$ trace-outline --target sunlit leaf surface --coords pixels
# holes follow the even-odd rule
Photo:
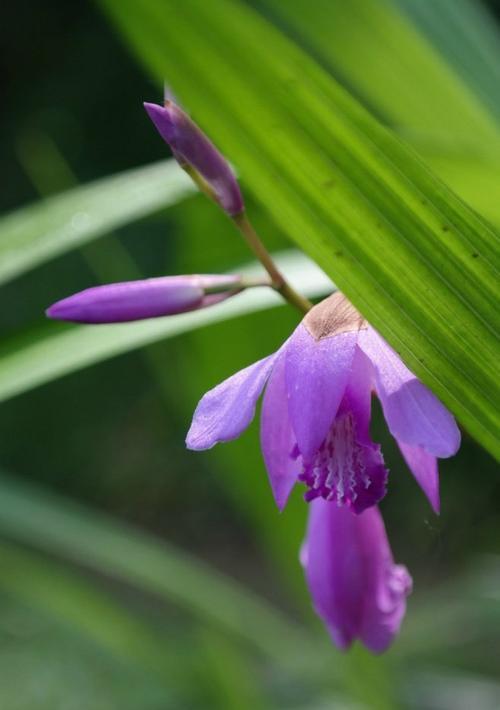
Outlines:
[[[0,283],[5,282],[46,261],[78,247],[123,225],[178,202],[193,192],[192,184],[174,160],[136,169],[91,183],[45,199],[0,218]]]
[[[254,10],[239,2],[218,2],[211,6],[198,2],[167,3],[170,13],[150,0],[139,4],[106,0],[104,4],[147,65],[160,77],[166,76],[193,114],[236,163],[246,184],[281,226],[330,276],[421,376],[459,417],[463,425],[491,451],[499,455],[498,377],[494,374],[499,355],[497,289],[499,241],[496,232],[458,199],[417,157],[371,117],[322,68]]]

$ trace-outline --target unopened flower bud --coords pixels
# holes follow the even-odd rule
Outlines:
[[[220,205],[224,211],[232,217],[244,211],[243,199],[235,176],[228,162],[201,130],[181,108],[168,99],[164,106],[150,103],[143,103],[146,111],[160,134],[170,147],[179,164],[193,176],[193,169],[200,175],[207,184],[212,196]]]
[[[189,275],[152,278],[136,281],[116,283],[89,288],[57,302],[47,309],[46,315],[53,319],[84,323],[116,323],[177,314],[213,305],[237,293],[243,286],[239,275]]]

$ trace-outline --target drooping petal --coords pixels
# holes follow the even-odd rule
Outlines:
[[[299,449],[305,461],[310,460],[318,450],[325,438],[331,426],[343,396],[348,381],[358,333],[348,332],[316,340],[301,323],[297,328],[290,339],[286,349],[285,374],[289,405],[290,418]]]
[[[410,446],[402,442],[398,442],[399,447],[404,458],[419,485],[427,497],[434,511],[439,515],[440,509],[439,478],[437,461],[436,457],[428,453],[420,447]]]
[[[357,637],[372,651],[378,653],[387,648],[399,630],[406,606],[405,599],[411,589],[411,578],[404,567],[394,563],[379,508],[373,507],[357,516],[344,508],[319,499],[311,503],[307,533],[301,556],[315,610],[325,623],[335,644],[342,649],[347,649]]]
[[[264,394],[261,415],[261,444],[263,455],[275,501],[279,509],[283,509],[300,472],[301,466],[298,458],[294,454],[294,449],[296,442],[294,433],[289,419],[285,377],[285,358],[283,352],[276,361]]]
[[[342,649],[347,649],[358,634],[365,590],[365,578],[361,556],[358,553],[356,535],[353,528],[354,516],[351,512],[323,499],[317,499],[309,504],[309,516],[306,536],[301,552],[301,561],[305,569],[306,579],[316,613],[320,616],[326,625],[336,645]]]
[[[186,440],[187,448],[194,450],[204,450],[213,447],[216,443],[229,441],[238,437],[250,423],[254,415],[256,404],[272,369],[277,352],[257,362],[238,372],[205,394],[196,408]]]
[[[395,438],[400,442],[425,449],[428,453],[441,458],[452,456],[458,450],[460,443],[460,433],[453,416],[427,387],[423,385],[403,363],[399,357],[372,328],[360,332],[359,345],[374,365],[376,388],[389,429]]]

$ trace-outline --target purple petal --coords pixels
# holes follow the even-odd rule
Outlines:
[[[424,386],[404,364],[398,356],[373,329],[369,329],[360,332],[359,345],[369,358],[375,369],[375,384],[389,429],[396,439],[411,446],[421,447],[431,454],[442,458],[452,456],[458,450],[460,443],[460,433],[452,415],[428,388]]]
[[[289,402],[289,414],[299,449],[305,461],[310,460],[318,450],[325,438],[332,424],[346,388],[358,336],[357,332],[342,333],[338,335],[315,340],[301,323],[295,331],[289,341],[286,351],[285,375]]]
[[[373,444],[369,433],[371,414],[371,401],[374,378],[374,371],[371,363],[362,350],[357,346],[355,350],[348,381],[340,408],[338,414],[346,412],[352,412],[356,425],[356,439],[362,443]]]
[[[208,449],[220,442],[225,442],[236,438],[247,428],[254,416],[256,404],[273,367],[277,352],[257,362],[238,372],[205,394],[197,406],[186,440],[187,448],[194,450],[203,450]]]
[[[279,509],[283,510],[301,468],[299,461],[293,454],[296,441],[289,419],[285,377],[285,358],[283,352],[275,363],[273,371],[268,382],[264,396],[261,415],[261,444],[263,455],[275,501]]]
[[[381,451],[381,447],[373,442],[370,435],[371,403],[373,380],[374,375],[372,364],[360,348],[356,347],[349,380],[338,416],[342,413],[351,413],[354,424],[354,438],[353,447],[356,454],[354,458],[359,462],[353,487],[354,499],[351,504],[352,510],[357,514],[379,502],[386,495],[388,474]]]
[[[319,499],[311,503],[307,534],[301,557],[305,569],[307,582],[316,611],[325,623],[335,644],[342,649],[347,649],[357,637],[371,650],[378,653],[387,648],[399,630],[406,606],[405,599],[411,588],[411,580],[405,568],[394,563],[379,508],[373,507],[357,517],[345,508],[340,508],[334,504]]]
[[[359,457],[362,463],[362,473],[358,471],[354,482],[352,485],[352,493],[350,498],[344,501],[351,508],[354,513],[358,514],[375,505],[386,495],[388,474],[381,451],[381,447],[377,444],[371,443],[371,444],[360,447]]]
[[[368,507],[375,505],[386,494],[387,472],[379,446],[371,440],[369,429],[371,406],[371,394],[373,369],[369,360],[360,349],[356,347],[348,383],[336,417],[324,441],[310,461],[306,461],[298,479],[310,487],[305,496],[307,502],[320,496],[325,499],[347,507],[359,514]]]
[[[227,161],[208,138],[183,110],[171,101],[167,101],[165,106],[148,103],[144,103],[145,109],[161,136],[171,147],[175,157],[181,164],[185,163],[195,168],[212,188],[221,206],[229,215],[234,216],[242,212],[244,208],[242,196],[236,179]]]
[[[434,511],[439,515],[440,509],[439,480],[437,459],[423,449],[419,447],[410,446],[402,442],[398,442],[399,447],[406,462],[418,483],[427,497]]]

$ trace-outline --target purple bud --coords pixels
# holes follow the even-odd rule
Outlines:
[[[235,275],[190,275],[152,278],[143,280],[117,283],[89,288],[55,303],[47,309],[46,315],[53,319],[85,323],[106,323],[123,322],[176,314],[201,308],[212,305],[233,295],[240,290],[241,278]]]
[[[244,210],[243,199],[236,179],[230,166],[227,161],[208,138],[186,113],[173,102],[168,100],[164,107],[156,104],[144,103],[144,107],[161,136],[170,146],[175,157],[182,166],[187,164],[192,167],[202,176],[213,192],[218,202],[225,212],[232,216],[239,214]]]

